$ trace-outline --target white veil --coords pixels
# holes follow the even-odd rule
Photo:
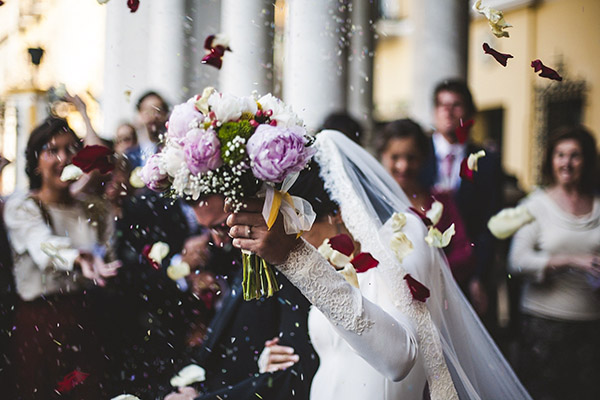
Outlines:
[[[421,222],[408,225],[407,235],[414,245],[414,251],[400,263],[390,248],[392,231],[386,223],[395,212],[406,212],[411,220],[417,219],[407,210],[412,204],[396,182],[370,154],[337,131],[321,131],[316,137],[315,145],[318,150],[315,158],[321,169],[321,177],[332,200],[339,204],[344,222],[357,241],[379,261],[393,292],[399,294],[395,304],[416,320],[418,327],[420,348],[423,352],[432,399],[449,398],[472,399],[531,399],[481,323],[454,280],[443,252],[425,245],[426,228]],[[413,300],[404,279],[407,272],[430,289],[431,293],[425,304]],[[456,391],[451,388],[452,382]]]

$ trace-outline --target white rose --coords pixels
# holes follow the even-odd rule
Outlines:
[[[215,113],[216,120],[224,123],[230,121],[235,121],[239,119],[244,112],[255,114],[258,109],[258,106],[252,97],[238,97],[228,94],[214,93],[209,97],[208,102],[211,108],[211,111]]]
[[[431,221],[434,226],[438,223],[442,216],[444,207],[442,203],[438,201],[435,201],[432,205],[431,207],[426,213],[427,218]]]
[[[402,263],[404,258],[411,252],[413,251],[413,243],[408,238],[405,233],[401,232],[396,232],[392,237],[390,244],[391,249],[395,254],[399,262]]]
[[[185,163],[184,152],[182,147],[172,142],[169,142],[161,153],[161,162],[159,166],[161,170],[161,173],[165,173],[174,178],[183,166],[187,165]]]
[[[269,93],[270,94],[265,95],[258,99],[258,102],[261,106],[263,111],[272,110],[271,120],[277,121],[277,125],[286,128],[303,124],[302,120],[293,112],[291,106],[288,106],[279,99]]]
[[[186,262],[181,262],[180,264],[172,265],[170,265],[167,269],[167,276],[171,279],[175,281],[179,279],[183,278],[191,273],[190,265]]]
[[[69,181],[73,181],[78,179],[83,175],[83,171],[78,167],[72,164],[70,164],[64,167],[60,177],[60,180],[64,182]]]
[[[196,382],[202,382],[206,379],[205,374],[205,370],[201,367],[195,364],[191,364],[182,369],[181,371],[170,380],[170,384],[174,387],[184,387]]]
[[[442,248],[446,247],[450,242],[452,237],[455,233],[455,227],[453,223],[443,234],[437,228],[431,227],[428,232],[428,234],[425,238],[425,240],[431,247]]]
[[[499,239],[505,239],[513,235],[519,229],[526,224],[534,220],[534,217],[529,212],[526,207],[526,206],[522,205],[517,207],[504,209],[490,219],[487,225],[492,234]]]
[[[148,255],[149,258],[153,260],[159,264],[161,264],[163,259],[168,255],[170,249],[168,244],[167,244],[163,242],[157,242],[155,243],[154,243]]]

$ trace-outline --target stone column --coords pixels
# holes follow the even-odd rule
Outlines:
[[[136,13],[130,13],[124,3],[113,1],[105,4],[107,8],[106,23],[106,36],[104,78],[103,91],[101,95],[101,99],[103,122],[100,132],[109,137],[113,137],[117,126],[123,119],[134,123],[135,101],[147,87],[148,50],[149,24],[149,2],[142,2]]]
[[[222,0],[221,7],[221,32],[226,35],[229,39],[232,52],[226,52],[219,78],[219,91],[231,93],[237,95],[248,95],[255,90],[261,94],[265,94],[272,91],[273,73],[274,1],[260,0]]]
[[[412,115],[427,128],[431,125],[433,112],[432,93],[437,83],[446,78],[460,78],[466,80],[467,76],[467,57],[469,13],[469,0],[413,0],[412,4],[414,27],[414,33],[412,39],[413,53],[412,102],[411,107]]]
[[[348,12],[347,1],[341,0],[286,0],[287,14],[286,29],[284,38],[285,54],[283,86],[283,97],[286,102],[292,105],[296,113],[303,119],[308,129],[317,129],[330,112],[346,110],[346,20]]]
[[[353,0],[351,10],[350,47],[348,58],[348,97],[347,101],[348,111],[362,126],[364,131],[363,144],[366,145],[370,143],[373,124],[372,116],[373,106],[373,73],[374,39],[375,6],[373,0]]]
[[[160,0],[145,3],[149,8],[149,27],[146,45],[148,46],[147,70],[148,74],[147,89],[158,91],[171,105],[179,103],[186,99],[187,93],[184,80],[185,53],[186,41],[185,30],[189,22],[186,17],[186,0]]]

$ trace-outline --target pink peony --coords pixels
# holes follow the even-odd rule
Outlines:
[[[263,124],[258,127],[247,143],[247,152],[251,162],[251,166],[254,176],[259,179],[271,182],[282,182],[289,174],[300,171],[305,167],[311,156],[315,153],[315,149],[306,146],[305,131],[302,127],[296,126],[288,128],[268,125]]]
[[[175,106],[169,119],[168,126],[168,136],[179,143],[184,139],[188,131],[192,129],[190,125],[199,121],[203,121],[204,115],[198,111],[195,105],[196,98],[193,98],[184,103]]]
[[[158,153],[151,156],[147,161],[145,165],[141,170],[139,174],[141,179],[147,187],[154,191],[160,192],[165,190],[169,188],[170,184],[168,175],[166,173],[162,173],[160,168],[161,158],[161,153]]]
[[[192,129],[187,135],[183,143],[184,155],[187,166],[191,173],[195,175],[216,169],[222,165],[222,160],[220,154],[220,143],[214,131],[212,130]]]

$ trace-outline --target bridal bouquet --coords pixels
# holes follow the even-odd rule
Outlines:
[[[273,225],[280,210],[283,216],[286,234],[298,234],[311,228],[315,216],[309,203],[302,199],[289,195],[287,191],[315,152],[300,120],[290,107],[272,95],[239,97],[218,92],[212,88],[206,88],[201,95],[194,96],[185,103],[175,106],[167,124],[167,131],[164,146],[160,152],[152,156],[140,173],[141,178],[150,189],[157,191],[169,191],[173,195],[195,200],[201,196],[220,194],[228,198],[235,213],[243,208],[245,197],[265,197],[263,215],[269,229]],[[255,254],[243,253],[243,290],[245,299],[259,298],[263,295],[271,296],[278,288],[272,268],[269,264]]]

